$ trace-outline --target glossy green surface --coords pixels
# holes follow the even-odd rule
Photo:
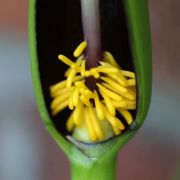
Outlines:
[[[29,0],[29,42],[30,54],[32,69],[33,81],[36,99],[41,116],[45,126],[53,138],[69,158],[72,165],[72,179],[74,180],[78,179],[79,180],[83,179],[90,180],[96,179],[103,180],[111,180],[115,179],[115,162],[118,151],[122,148],[125,143],[131,139],[138,129],[138,128],[132,131],[101,144],[92,145],[88,145],[77,143],[72,143],[63,137],[56,129],[46,108],[42,90],[39,71],[37,50],[36,41],[36,5],[35,7],[36,0]],[[136,117],[136,122],[138,127],[142,125],[148,110],[150,101],[151,93],[152,74],[150,33],[147,0],[123,0],[127,17],[130,37],[131,46],[137,79],[138,91],[138,109]],[[78,173],[82,172],[82,176]]]

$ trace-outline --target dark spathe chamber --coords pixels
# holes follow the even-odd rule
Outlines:
[[[54,84],[64,79],[64,73],[67,67],[67,66],[60,62],[59,62],[57,57],[60,53],[65,55],[73,59],[72,53],[74,49],[79,43],[83,41],[83,34],[81,13],[81,9],[80,0],[66,0],[58,1],[60,0],[55,0],[51,2],[47,0],[40,0],[36,2],[36,32],[38,60],[40,74],[40,78],[44,97],[49,114],[51,114],[50,110],[50,106],[51,100],[49,90],[50,85]],[[133,66],[132,55],[130,45],[128,30],[126,21],[127,21],[122,1],[116,0],[100,0],[101,28],[101,37],[102,51],[106,50],[112,53],[116,60],[124,70],[134,71]],[[56,127],[62,135],[66,135],[67,131],[65,127],[65,123],[70,113],[68,109],[65,109],[55,117],[51,117]]]

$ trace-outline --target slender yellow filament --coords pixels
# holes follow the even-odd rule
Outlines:
[[[128,71],[121,70],[121,73],[125,76],[131,78],[135,78],[135,73]]]
[[[77,72],[75,69],[71,69],[71,70],[67,78],[67,86],[66,84],[67,88],[70,88],[73,82],[73,80]]]
[[[69,74],[71,70],[71,68],[73,68],[79,71],[81,71],[79,67],[79,66],[84,60],[84,56],[82,55],[79,57],[78,58],[75,63],[72,63],[70,67],[70,68],[67,69],[64,75],[66,76],[64,77],[68,77]]]
[[[66,101],[65,101],[60,104],[55,108],[53,109],[52,114],[54,116],[60,111],[67,107],[69,102],[68,100]]]
[[[98,95],[96,91],[94,91],[94,93],[95,97],[94,95],[95,102],[95,106],[97,111],[97,114],[100,120],[103,120],[104,118],[103,109],[102,108],[102,104],[99,99]]]
[[[131,79],[127,80],[128,87],[129,86],[135,86],[136,84],[136,83],[135,79]]]
[[[113,116],[115,116],[116,113],[115,108],[112,103],[112,102],[108,96],[102,92],[100,91],[102,96],[103,96],[106,106],[108,110],[111,114]]]
[[[87,108],[85,108],[85,114],[84,112],[86,124],[88,130],[89,136],[91,141],[94,142],[98,140],[97,136],[96,135],[95,130],[91,121],[89,113]]]
[[[121,85],[125,87],[127,87],[127,81],[124,76],[120,73],[120,70],[118,74],[108,74],[108,78],[109,77],[116,81]]]
[[[66,88],[60,89],[51,94],[51,97],[54,98],[60,96],[62,96],[62,94],[67,93],[71,92],[70,93],[73,91],[74,87],[70,87],[72,88]]]
[[[89,97],[82,95],[81,94],[80,98],[83,103],[88,107],[92,106],[92,105],[89,100]]]
[[[81,76],[85,76],[85,60],[83,60],[81,64]]]
[[[121,109],[117,109],[120,113],[125,119],[129,125],[133,122],[133,119],[131,113],[129,111]]]
[[[73,111],[67,121],[66,126],[68,131],[71,132],[73,130],[74,126],[74,121],[73,116],[74,112]]]
[[[82,124],[82,120],[83,108],[83,104],[81,103],[79,103],[74,112],[73,119],[74,119],[74,123],[78,126],[81,126]]]
[[[118,64],[115,60],[111,53],[107,52],[106,50],[104,53],[104,57],[105,56],[104,60],[113,66],[119,69],[120,68]]]
[[[70,60],[70,59],[63,55],[60,55],[58,56],[59,60],[60,60],[69,66],[73,65],[74,63],[74,62]]]
[[[73,102],[74,106],[77,106],[79,101],[79,89],[77,88],[75,88],[73,95]]]
[[[65,101],[69,99],[70,92],[67,93],[63,95],[65,96],[59,96],[52,101],[51,105],[51,109],[54,109],[55,108],[60,104]]]
[[[89,69],[91,70],[89,71],[92,76],[95,76],[93,77],[97,79],[101,76],[100,75],[98,71],[97,68],[91,68],[93,69]]]
[[[63,80],[65,81],[62,81],[54,85],[50,86],[51,95],[52,94],[53,94],[57,91],[64,89],[66,86],[67,80]]]
[[[98,67],[97,68],[98,73],[99,72],[108,74],[109,73],[117,73],[118,71],[119,70],[113,67],[104,67],[100,66]]]
[[[87,43],[88,42],[84,41],[75,49],[74,53],[74,57],[79,57],[85,49],[87,47]]]
[[[74,109],[73,98],[73,94],[71,94],[69,98],[69,102],[68,106],[69,104],[69,109],[72,110]]]
[[[118,90],[118,91],[122,93],[126,93],[128,91],[127,88],[124,87],[120,85],[116,82],[110,79],[111,78],[102,77],[100,78],[111,86]]]
[[[106,107],[103,106],[103,111],[106,118],[112,126],[115,134],[117,135],[120,134],[122,128],[123,131],[125,127],[124,126],[122,123],[123,122],[120,122],[121,128],[119,128],[118,120],[119,122],[120,120],[119,119],[114,117],[110,114],[106,108]]]
[[[99,88],[101,92],[102,92],[109,97],[114,100],[121,101],[122,99],[122,97],[121,96],[117,94],[102,86],[101,84],[97,83],[97,85]]]
[[[124,100],[120,101],[121,102],[117,101],[112,101],[113,104],[115,108],[123,108],[127,107],[127,102]]]
[[[66,88],[67,80],[63,80],[65,81],[62,81],[54,85],[50,86],[51,95],[53,98],[53,95],[57,93],[58,95],[59,91],[66,89],[64,88]],[[82,77],[80,76],[76,76],[73,80],[73,82],[72,83],[76,81],[78,81],[82,79]]]
[[[89,114],[90,118],[91,116],[91,121],[93,125],[96,135],[99,141],[102,141],[104,138],[104,134],[99,122],[98,118],[97,118],[95,113],[92,107],[90,107],[88,108]]]

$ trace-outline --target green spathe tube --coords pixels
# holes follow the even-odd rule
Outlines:
[[[51,135],[70,160],[73,180],[79,180],[83,179],[90,180],[94,180],[98,178],[100,180],[111,180],[115,179],[115,165],[118,151],[132,138],[144,121],[149,107],[151,95],[152,72],[151,55],[150,30],[149,26],[148,9],[147,0],[122,0],[125,12],[131,49],[135,72],[136,72],[137,88],[138,95],[137,110],[135,120],[136,125],[134,129],[114,138],[102,143],[90,144],[84,144],[74,140],[65,138],[57,129],[51,117],[47,107],[47,102],[45,96],[45,92],[42,85],[42,79],[46,82],[46,78],[42,76],[41,72],[40,59],[43,57],[38,54],[42,47],[38,47],[38,35],[44,32],[37,32],[38,22],[37,20],[39,15],[40,8],[48,9],[51,4],[55,2],[43,1],[42,6],[38,6],[37,0],[31,0],[29,3],[29,41],[30,55],[32,67],[33,83],[37,102],[40,113],[45,126]],[[51,45],[50,42],[46,42],[46,39],[41,38],[40,40]],[[49,33],[53,38],[53,32],[49,31]],[[46,51],[48,51],[48,46],[45,46]],[[52,23],[48,27],[51,29]],[[44,24],[46,24],[46,20],[44,20]]]

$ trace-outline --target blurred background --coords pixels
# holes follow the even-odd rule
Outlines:
[[[45,130],[38,113],[34,98],[32,85],[30,64],[28,51],[27,15],[28,9],[27,4],[27,0],[0,0],[0,180],[70,180],[70,174],[69,165],[66,158]],[[151,107],[146,121],[141,129],[135,137],[124,148],[119,154],[118,161],[118,175],[117,179],[130,180],[179,180],[178,173],[180,174],[180,70],[179,72],[180,64],[180,20],[179,22],[180,14],[180,0],[149,0],[149,4],[151,25],[153,52],[153,67],[154,71],[153,78],[153,90]]]

